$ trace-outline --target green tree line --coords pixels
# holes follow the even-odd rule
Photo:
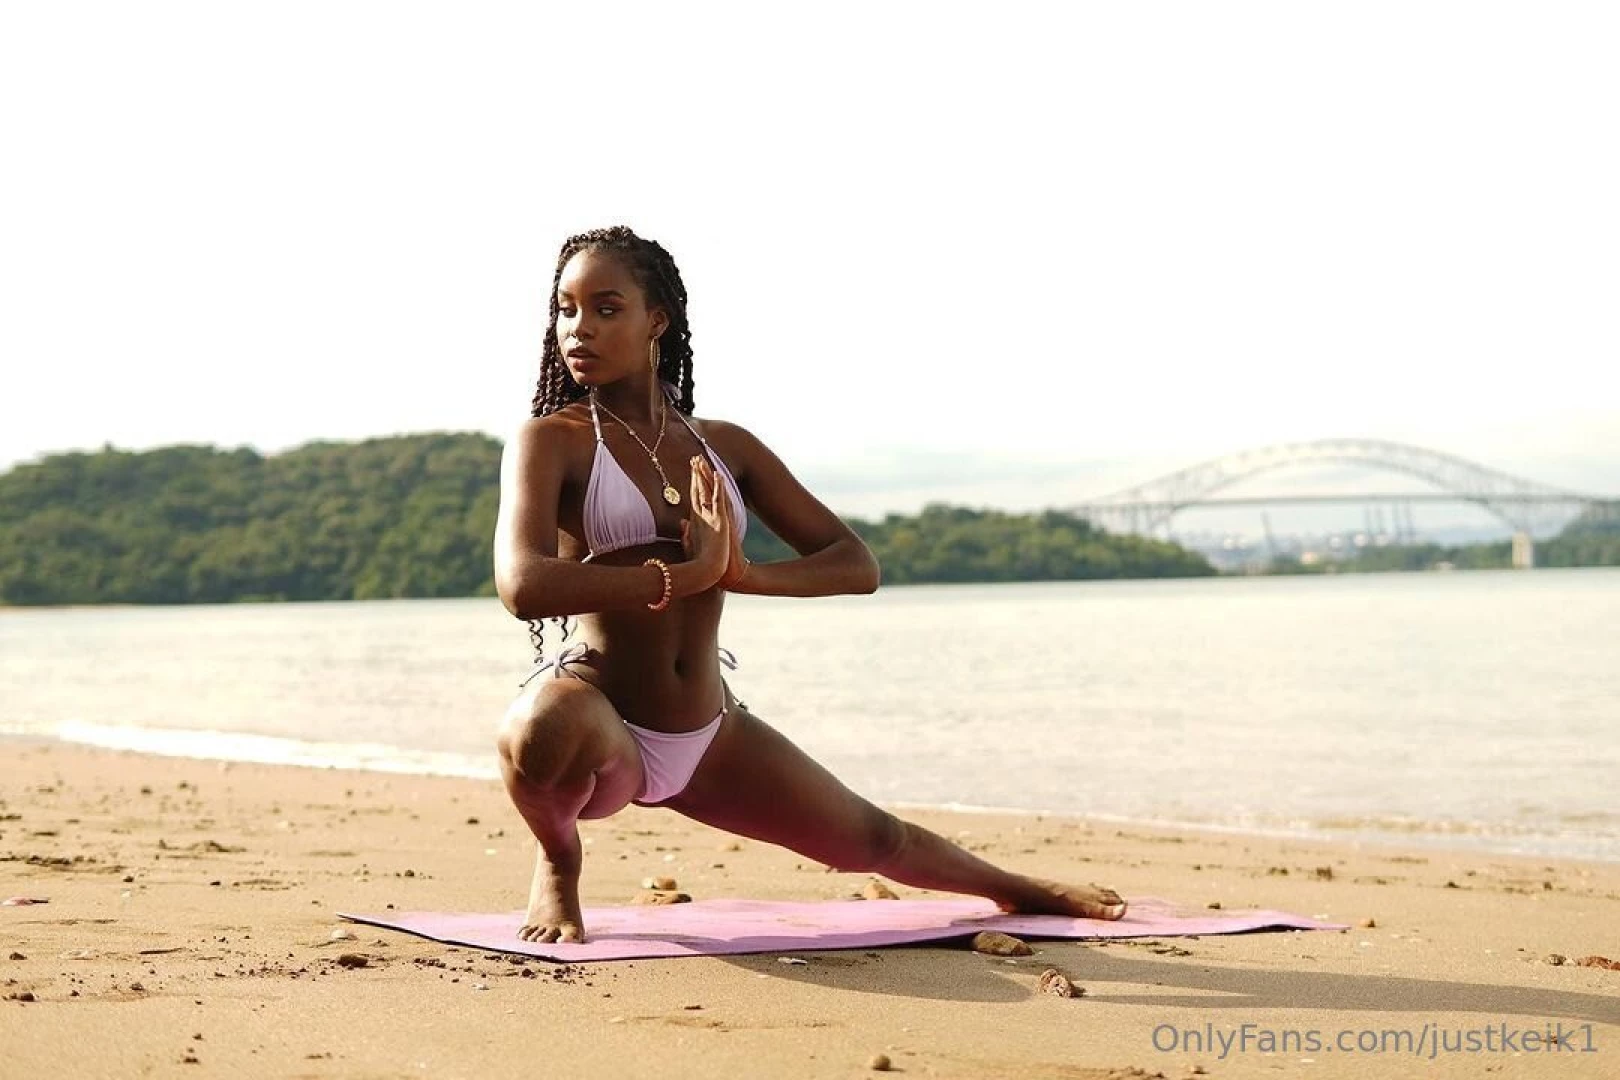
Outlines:
[[[1297,558],[1288,557],[1275,559],[1268,572],[1285,574],[1414,571],[1432,570],[1446,563],[1454,569],[1504,569],[1512,566],[1512,543],[1508,540],[1466,545],[1415,544],[1363,549],[1352,557],[1338,561],[1302,565]],[[1535,565],[1539,567],[1575,567],[1620,566],[1620,502],[1600,502],[1591,505],[1554,537],[1535,543]]]
[[[178,445],[139,453],[112,449],[50,456],[0,474],[0,605],[125,603],[150,604],[494,595],[491,546],[498,501],[499,441],[478,433],[432,433],[346,443],[316,442],[270,457],[250,450]],[[935,505],[914,516],[890,515],[879,522],[848,519],[880,558],[886,583],[1001,581],[1209,575],[1215,571],[1203,558],[1169,543],[1103,533],[1082,520],[1053,511],[1026,516]],[[753,519],[744,549],[756,562],[790,557],[791,550]]]

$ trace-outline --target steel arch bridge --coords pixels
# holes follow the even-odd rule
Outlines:
[[[1470,502],[1483,508],[1527,538],[1552,525],[1562,524],[1594,506],[1602,505],[1607,513],[1614,513],[1617,503],[1521,479],[1448,454],[1395,442],[1360,439],[1330,439],[1281,444],[1214,459],[1092,502],[1069,507],[1070,512],[1110,531],[1153,535],[1166,527],[1177,512],[1190,507],[1226,504],[1380,500],[1403,498]],[[1291,466],[1328,463],[1370,466],[1413,476],[1434,486],[1440,494],[1277,497],[1236,500],[1214,499],[1214,493],[1257,474]]]

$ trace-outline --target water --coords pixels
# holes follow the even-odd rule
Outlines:
[[[820,600],[732,597],[722,640],[742,661],[729,681],[744,701],[860,791],[885,803],[1001,808],[1305,835],[1338,835],[1620,861],[1620,570],[1596,570],[917,587]],[[168,608],[11,610],[0,612],[0,734],[199,756],[494,777],[493,728],[527,668],[525,634],[492,599]]]

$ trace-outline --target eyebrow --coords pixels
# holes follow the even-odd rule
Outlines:
[[[594,293],[590,294],[593,299],[612,297],[623,300],[626,296],[617,290],[609,289],[607,290],[600,290]],[[565,290],[558,290],[558,296],[572,298],[572,294]]]

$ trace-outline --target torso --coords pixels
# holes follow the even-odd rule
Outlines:
[[[593,646],[592,655],[569,669],[601,689],[627,722],[661,731],[693,731],[713,719],[724,700],[718,661],[718,631],[725,593],[715,589],[672,601],[666,610],[655,613],[642,607],[579,615],[579,631],[569,641],[583,640]],[[662,483],[645,450],[618,425],[604,419],[603,436],[622,469],[649,502],[660,536],[678,536],[690,509],[690,458],[703,452],[702,443],[672,415],[658,456],[672,485],[681,493],[681,504],[672,507],[661,498]],[[582,399],[552,415],[569,432],[568,455],[558,510],[558,557],[580,562],[589,552],[584,525],[584,503],[597,447],[588,405]],[[654,556],[672,565],[687,560],[682,546],[662,541],[595,555],[591,565],[638,566]],[[738,457],[725,451],[723,433],[692,421],[743,484]],[[547,627],[547,656],[551,659],[562,646],[555,625]]]

